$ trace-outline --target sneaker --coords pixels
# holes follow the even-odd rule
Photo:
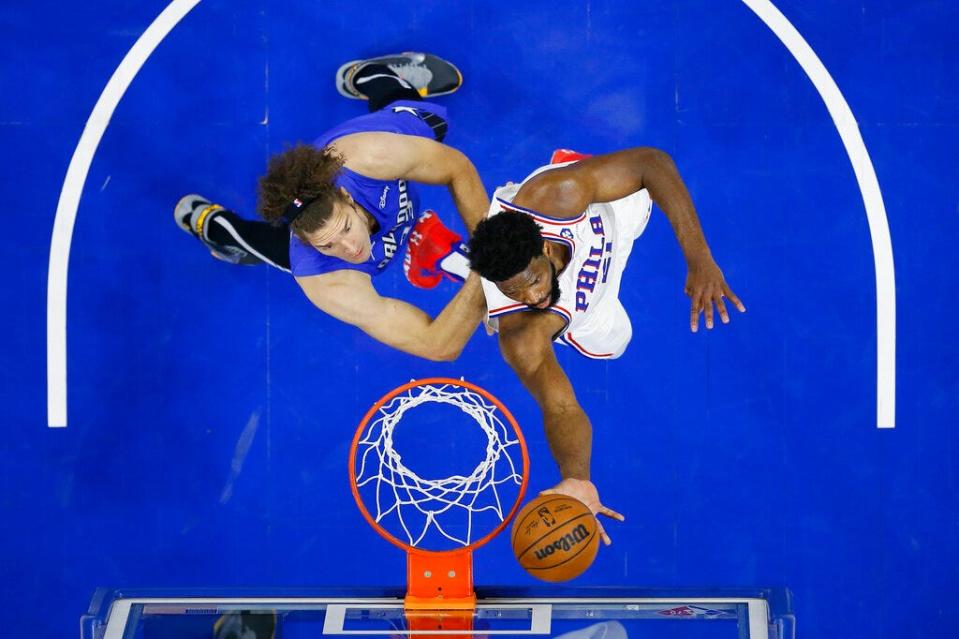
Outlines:
[[[461,241],[461,236],[446,227],[432,210],[426,210],[418,219],[410,235],[403,265],[405,274],[409,282],[419,288],[430,289],[435,287],[445,275],[451,279],[455,279],[440,268],[439,263],[454,250]]]
[[[592,155],[581,153],[568,149],[556,149],[552,154],[550,161],[550,164],[556,164],[582,160],[593,156]]]
[[[209,224],[221,212],[225,210],[222,206],[212,203],[202,196],[190,193],[179,200],[174,210],[175,221],[179,228],[200,240],[209,250],[213,257],[234,264],[260,264],[262,261],[239,247],[218,244],[210,240],[208,236]]]
[[[276,635],[276,628],[277,622],[276,613],[272,611],[240,611],[222,614],[215,622],[213,629],[215,639],[274,639]]]
[[[336,73],[335,85],[340,94],[348,98],[365,100],[369,99],[353,84],[353,79],[362,68],[369,64],[382,64],[387,66],[396,74],[415,88],[423,98],[451,94],[462,86],[462,74],[453,64],[432,54],[416,52],[405,52],[400,54],[394,54],[363,60],[356,60],[343,64]]]

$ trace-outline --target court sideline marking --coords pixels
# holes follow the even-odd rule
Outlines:
[[[69,258],[73,232],[80,199],[92,159],[119,102],[144,63],[166,36],[201,0],[173,0],[137,40],[120,63],[101,94],[89,118],[70,162],[59,198],[52,232],[48,273],[47,306],[47,409],[48,428],[67,427],[66,307]],[[769,0],[742,0],[774,33],[798,62],[821,96],[839,133],[851,162],[863,198],[870,230],[875,267],[877,312],[877,428],[894,428],[895,422],[895,284],[891,242],[885,208],[875,171],[853,114],[838,87],[819,58],[795,28]]]

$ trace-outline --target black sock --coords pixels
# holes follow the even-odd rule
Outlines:
[[[423,101],[422,96],[406,82],[393,72],[388,66],[380,64],[369,64],[361,69],[353,79],[354,86],[369,98],[369,108],[371,112],[381,109],[398,100]],[[426,122],[432,129],[436,140],[442,142],[447,132],[447,123],[443,118],[421,109],[418,116]],[[370,78],[366,82],[356,82],[365,78]]]
[[[217,244],[239,248],[259,258],[269,265],[288,271],[290,270],[289,247],[289,229],[287,225],[275,226],[267,222],[246,220],[230,210],[219,211],[206,223],[208,239]]]
[[[369,98],[369,108],[371,112],[378,110],[397,100],[410,100],[421,101],[422,97],[417,90],[391,70],[388,66],[381,64],[367,64],[353,77],[352,84],[357,90]]]

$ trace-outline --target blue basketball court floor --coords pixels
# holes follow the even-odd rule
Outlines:
[[[466,78],[462,90],[442,100],[452,114],[448,142],[472,158],[488,190],[521,179],[562,146],[596,154],[636,145],[669,151],[685,179],[718,263],[749,310],[711,331],[689,332],[684,263],[668,222],[658,209],[633,251],[620,294],[634,326],[633,343],[616,362],[588,361],[561,347],[558,356],[594,426],[593,476],[605,502],[627,516],[606,526],[614,541],[574,585],[658,588],[789,588],[801,637],[918,637],[959,635],[959,554],[957,274],[959,106],[959,8],[953,2],[731,0],[469,2],[306,2],[226,1],[61,3],[42,0],[3,8],[0,119],[7,231],[0,242],[5,342],[0,377],[5,433],[0,449],[0,591],[7,607],[2,634],[13,637],[72,637],[96,587],[294,588],[402,585],[406,559],[365,525],[351,498],[345,463],[354,427],[377,397],[415,377],[462,377],[493,392],[518,417],[532,450],[531,491],[556,483],[537,408],[481,329],[456,363],[432,363],[401,354],[318,312],[283,272],[218,263],[175,227],[170,212],[180,195],[197,191],[252,218],[257,178],[271,155],[364,111],[335,92],[332,75],[345,60],[407,50],[429,50],[456,62]],[[504,535],[477,553],[476,583],[525,588],[535,582],[515,564]],[[380,290],[436,313],[457,289],[449,282],[432,291],[414,290],[395,267],[378,281]],[[460,224],[446,190],[433,187],[422,198],[453,226]]]

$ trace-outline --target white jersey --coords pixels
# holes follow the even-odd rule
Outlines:
[[[557,303],[546,309],[564,319],[565,327],[555,336],[555,341],[574,348],[584,356],[596,359],[611,359],[621,356],[632,335],[630,321],[618,298],[621,276],[629,257],[633,241],[643,232],[649,219],[652,201],[645,189],[613,202],[592,204],[580,215],[568,219],[554,218],[511,203],[522,184],[509,184],[495,190],[488,218],[504,210],[518,211],[529,215],[541,226],[543,239],[567,246],[570,250],[570,261],[558,275],[561,294]],[[492,330],[498,330],[498,318],[511,313],[531,310],[526,305],[507,297],[491,282],[484,279],[482,283],[488,307],[487,324]],[[541,172],[567,164],[543,166],[526,178],[524,182]]]

